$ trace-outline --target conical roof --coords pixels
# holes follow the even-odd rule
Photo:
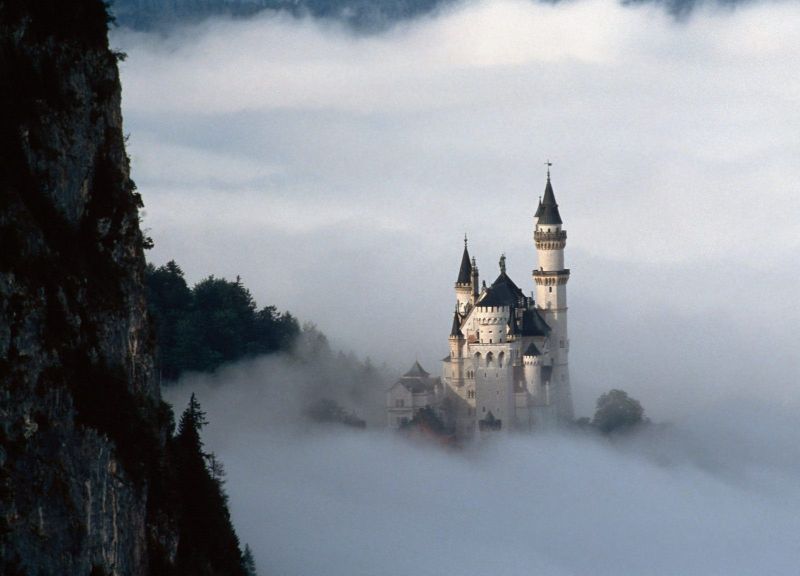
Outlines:
[[[538,356],[542,354],[540,352],[533,342],[531,342],[525,351],[523,355],[524,356]]]
[[[460,329],[461,322],[461,318],[457,311],[454,314],[453,322],[451,330],[450,336],[463,337],[463,335]]]
[[[458,276],[456,283],[459,284],[470,284],[471,282],[472,266],[466,242],[466,239]]]
[[[424,370],[421,366],[417,360],[415,362],[411,369],[402,376],[405,378],[411,378],[426,377],[430,374]]]
[[[540,224],[560,225],[562,222],[550,179],[549,172],[544,195],[539,204],[535,215],[538,219],[537,223]]]
[[[523,293],[503,270],[489,289],[487,289],[483,296],[476,304],[479,307],[497,307],[501,306],[516,307],[524,297]]]

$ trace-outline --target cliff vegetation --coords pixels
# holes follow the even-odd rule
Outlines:
[[[7,575],[93,574],[244,574],[245,568],[222,494],[194,504],[186,486],[205,482],[211,466],[197,443],[186,443],[186,425],[174,436],[171,409],[161,401],[155,370],[155,336],[146,307],[144,249],[150,244],[139,228],[140,197],[130,176],[123,135],[117,58],[107,42],[108,6],[99,0],[0,0],[0,221],[0,573]],[[199,504],[211,520],[206,526],[219,538],[215,553],[187,532],[188,519]]]

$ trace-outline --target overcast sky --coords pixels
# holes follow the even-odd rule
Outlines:
[[[459,4],[451,11],[376,35],[356,36],[334,24],[269,15],[246,21],[215,21],[164,36],[115,31],[111,43],[129,54],[122,68],[124,114],[134,177],[146,204],[144,223],[156,243],[148,258],[158,265],[175,258],[193,283],[210,274],[242,278],[260,305],[274,304],[318,325],[339,346],[402,370],[417,358],[435,375],[445,353],[464,232],[484,280],[496,278],[500,253],[507,253],[509,274],[526,292],[534,289],[529,272],[537,265],[532,239],[533,213],[545,182],[545,160],[553,161],[553,183],[569,238],[565,257],[572,272],[569,288],[572,381],[578,414],[589,414],[599,392],[621,386],[642,401],[651,416],[669,421],[690,408],[753,394],[796,406],[800,368],[796,355],[800,250],[800,5],[788,2],[755,3],[732,10],[704,7],[680,22],[654,6],[622,7],[610,1],[584,0],[556,5],[500,0]]]
[[[333,24],[270,16],[239,22],[216,21],[163,37],[115,31],[112,43],[129,54],[122,68],[124,113],[134,177],[146,203],[145,225],[156,242],[148,257],[158,265],[176,258],[192,283],[210,274],[243,279],[261,305],[274,304],[318,325],[338,346],[402,371],[417,358],[434,374],[445,353],[464,232],[484,278],[493,281],[502,251],[516,284],[531,291],[533,213],[545,183],[545,160],[553,161],[553,183],[568,234],[571,370],[577,414],[588,415],[598,394],[614,386],[630,391],[655,421],[670,422],[624,443],[568,436],[501,437],[452,453],[407,442],[375,429],[352,434],[295,427],[306,395],[320,386],[319,366],[288,363],[278,355],[225,368],[214,376],[190,377],[164,393],[179,409],[193,390],[210,416],[203,437],[226,465],[232,515],[241,539],[252,546],[262,574],[347,576],[468,575],[793,575],[800,563],[800,521],[797,332],[800,246],[800,4],[757,2],[732,11],[706,8],[678,22],[655,6],[622,7],[610,1],[578,0],[556,6],[506,0],[457,5],[452,11],[372,36],[355,36]]]

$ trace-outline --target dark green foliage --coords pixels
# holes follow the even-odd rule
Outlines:
[[[423,407],[417,411],[412,419],[401,427],[406,430],[418,429],[438,436],[444,436],[450,433],[442,420],[433,408],[429,407]]]
[[[604,434],[628,430],[644,422],[644,411],[640,403],[621,390],[614,389],[598,397],[595,414],[592,423],[595,428]]]
[[[158,268],[148,265],[146,277],[148,304],[148,308],[156,326],[158,344],[160,356],[160,370],[163,377],[168,380],[175,380],[180,374],[181,370],[178,365],[176,352],[180,341],[178,330],[180,324],[190,311],[192,303],[192,293],[185,281],[182,270],[174,261],[170,261],[164,266]]]
[[[242,558],[242,562],[245,572],[246,576],[257,576],[257,571],[255,561],[250,547],[246,544]]]
[[[177,575],[246,576],[238,540],[232,525],[227,507],[227,500],[222,488],[220,479],[214,477],[207,465],[209,455],[204,453],[200,433],[202,427],[206,424],[205,415],[193,394],[181,418],[177,433],[172,444],[177,470],[177,494],[180,502],[178,523],[180,537],[177,554]]]
[[[366,428],[366,422],[359,418],[353,413],[348,412],[333,400],[324,398],[315,402],[307,409],[306,413],[311,420],[321,423],[332,423],[341,424],[356,428]]]
[[[200,20],[216,15],[223,15],[235,17],[247,17],[264,10],[282,11],[298,16],[311,15],[317,17],[339,20],[361,31],[376,31],[384,29],[394,23],[427,14],[439,7],[449,4],[453,0],[208,0],[204,2],[174,0],[170,2],[156,2],[140,0],[116,0],[114,7],[122,25],[141,29],[163,28]]]
[[[175,380],[185,371],[211,372],[222,364],[244,358],[290,349],[300,332],[297,320],[287,312],[280,314],[273,305],[258,309],[251,295],[238,278],[233,282],[211,276],[189,290],[180,267],[172,260],[164,266],[157,268],[149,266],[147,272],[147,282],[150,312],[156,323],[160,353],[160,367],[162,376],[167,380]]]

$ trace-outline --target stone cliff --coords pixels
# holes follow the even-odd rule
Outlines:
[[[106,6],[99,0],[0,0],[0,325],[0,574],[15,575],[174,573],[180,535],[177,527],[179,492],[172,483],[169,442],[172,426],[171,410],[161,402],[153,368],[154,338],[147,318],[143,284],[145,238],[139,228],[140,199],[131,180],[123,136],[117,57],[108,47]]]

